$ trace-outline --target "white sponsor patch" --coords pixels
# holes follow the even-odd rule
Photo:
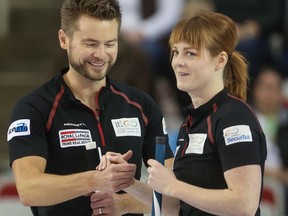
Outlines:
[[[85,144],[86,150],[96,149],[97,146],[95,141],[93,142],[87,143]]]
[[[87,143],[92,143],[92,139],[91,135],[90,130],[84,129],[67,129],[59,131],[59,137],[61,149],[62,148],[70,147],[83,146],[87,147],[86,146]]]
[[[111,120],[115,133],[117,137],[128,136],[135,136],[140,137],[141,135],[141,130],[140,123],[138,118],[122,118],[118,119],[113,119]]]
[[[189,143],[187,148],[185,152],[186,154],[191,153],[199,154],[203,154],[204,147],[205,141],[207,137],[207,134],[204,134],[197,133],[193,134],[189,134]]]
[[[10,126],[7,133],[7,141],[9,141],[14,137],[21,136],[25,136],[30,135],[30,119],[21,119],[13,122]]]
[[[252,137],[250,127],[247,125],[237,125],[230,127],[226,128],[223,130],[223,134],[226,146],[227,145],[229,145],[242,142],[252,142]]]

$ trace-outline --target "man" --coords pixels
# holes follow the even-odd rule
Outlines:
[[[7,138],[9,145],[10,160],[20,198],[24,205],[30,206],[34,215],[44,216],[51,215],[55,216],[72,215],[92,215],[91,203],[100,205],[94,210],[93,214],[118,215],[128,213],[139,213],[144,211],[144,206],[127,194],[112,194],[108,192],[117,192],[129,186],[134,182],[134,178],[139,179],[141,175],[141,169],[142,157],[145,162],[155,154],[155,136],[167,136],[163,117],[154,101],[148,95],[133,88],[114,81],[107,77],[107,72],[116,61],[118,46],[118,36],[121,23],[121,12],[117,0],[64,0],[61,11],[61,28],[59,32],[60,46],[67,51],[70,68],[18,101],[12,115],[11,124],[8,130]],[[104,154],[108,151],[118,152],[122,154],[129,150],[133,150],[133,156],[128,155],[129,163],[113,165],[102,171],[95,171],[100,159],[99,152]],[[167,149],[167,159],[172,156],[171,148]],[[95,191],[93,199],[89,197]]]

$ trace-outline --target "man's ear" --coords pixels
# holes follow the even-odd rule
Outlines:
[[[58,33],[59,42],[62,49],[67,49],[68,45],[68,38],[64,31],[65,30],[60,29]]]
[[[217,57],[216,67],[215,68],[216,70],[223,69],[225,66],[228,60],[228,56],[226,52],[224,51],[223,51],[219,53]]]

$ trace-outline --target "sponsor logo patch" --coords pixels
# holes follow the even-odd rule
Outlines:
[[[207,136],[207,134],[203,134],[198,133],[194,134],[189,134],[189,144],[185,152],[186,154],[191,153],[199,154],[203,154],[204,146]]]
[[[141,130],[140,123],[138,118],[123,118],[119,119],[113,119],[111,120],[115,133],[117,137],[130,136],[135,136],[140,137],[141,135]]]
[[[87,143],[91,143],[92,141],[90,130],[84,129],[67,129],[63,130],[60,130],[59,132],[59,136],[60,144],[61,148],[71,147],[82,146],[86,146]]]
[[[93,142],[87,143],[85,144],[86,150],[96,149],[97,146],[95,141]]]
[[[10,126],[7,133],[7,141],[10,141],[13,137],[22,136],[27,136],[31,134],[30,129],[30,119],[21,119],[13,122]]]
[[[224,139],[227,146],[233,144],[243,142],[252,142],[252,136],[250,128],[248,125],[234,125],[236,126],[229,127],[224,129],[223,132]]]

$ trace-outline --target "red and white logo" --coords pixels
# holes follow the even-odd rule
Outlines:
[[[72,147],[80,146],[84,146],[88,143],[91,143],[92,141],[90,130],[82,129],[65,129],[67,130],[63,130],[59,131],[59,136],[60,144],[61,148]]]

